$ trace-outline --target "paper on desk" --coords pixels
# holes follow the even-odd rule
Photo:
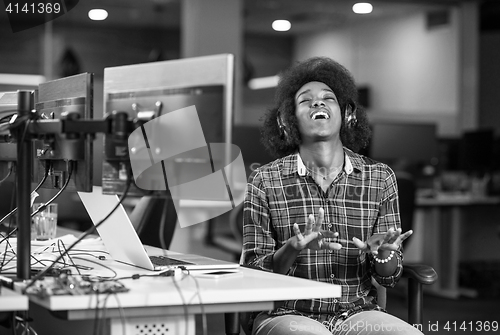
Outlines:
[[[31,246],[32,252],[36,252],[39,249],[45,249],[51,246],[58,246],[61,242],[63,246],[68,247],[74,243],[78,239],[72,234],[68,234],[57,238],[43,241],[33,240],[31,242]],[[79,247],[94,248],[98,247],[103,249],[103,243],[99,236],[95,238],[86,238],[77,244]],[[9,244],[13,247],[17,246],[17,238],[9,238]]]

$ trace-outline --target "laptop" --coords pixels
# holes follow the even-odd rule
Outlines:
[[[173,253],[166,250],[162,251],[158,251],[158,255],[149,255],[143,245],[131,221],[123,206],[120,204],[110,217],[96,229],[111,257],[116,261],[124,263],[149,270],[158,271],[182,267],[190,271],[202,271],[207,272],[216,270],[233,271],[237,271],[240,264],[192,254],[187,254]],[[115,195],[102,194],[102,188],[94,185],[92,193],[77,192],[94,225],[100,222],[119,202],[119,197]]]

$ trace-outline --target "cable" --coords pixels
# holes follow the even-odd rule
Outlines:
[[[189,317],[188,308],[186,302],[182,293],[182,291],[176,281],[175,277],[171,277],[172,279],[172,281],[182,301],[182,305],[184,310],[184,315],[186,326],[186,335],[190,334],[189,333],[188,329],[189,323]]]
[[[79,257],[77,257],[73,256],[74,259],[82,260],[87,262],[96,264],[108,270],[113,273],[113,276],[111,277],[106,277],[98,276],[93,278],[97,278],[101,281],[112,280],[116,280],[116,278],[118,275],[116,271],[110,267],[109,267],[105,265],[101,263],[103,262],[98,262],[90,259]],[[81,276],[83,277],[90,278],[90,277],[83,275]]]
[[[99,315],[99,291],[96,291],[96,302],[95,311],[94,322],[94,326],[93,335],[98,335],[99,321],[100,320]]]
[[[159,232],[160,244],[162,248],[164,255],[166,255],[167,246],[166,245],[164,232],[165,230],[165,226],[167,218],[168,210],[169,212],[168,205],[169,199],[167,195],[165,206],[164,204],[164,206],[161,217],[160,222]]]
[[[206,313],[204,307],[204,305],[201,298],[201,292],[198,280],[195,276],[191,275],[188,269],[188,274],[189,278],[192,278],[195,282],[196,288],[196,295],[192,297],[198,296],[199,304],[201,311],[202,323],[203,335],[207,335],[207,324]],[[191,299],[189,302],[193,301]]]
[[[112,294],[114,296],[117,302],[119,314],[123,332],[123,334],[126,334],[126,320],[123,308],[120,301],[117,296],[116,292],[107,292],[102,302],[101,311],[102,309],[102,313],[99,317],[99,295],[100,291],[96,291],[96,304],[94,320],[94,335],[97,335],[101,333],[101,329],[102,327],[100,323],[100,319],[106,319],[106,305],[109,298]]]
[[[7,240],[4,253],[3,254],[2,260],[0,264],[0,272],[4,272],[4,266],[5,266],[11,262],[16,256],[15,257],[15,252],[12,250],[14,249],[8,240]],[[13,254],[13,256],[9,259],[7,261],[7,254],[10,252],[14,253]],[[9,248],[10,250],[10,251],[8,250]]]
[[[42,207],[44,208],[51,203],[65,190],[68,185],[71,178],[73,167],[73,162],[68,160],[68,177],[65,183],[58,193],[55,196],[33,213],[31,214],[31,218],[38,213]],[[49,164],[46,164],[45,172],[41,182],[40,182],[32,193],[37,191],[42,185],[48,177],[49,168]],[[18,228],[16,227],[9,232],[0,242],[1,243],[6,240],[16,232]],[[1,220],[0,219],[0,224],[6,219],[12,215],[17,212],[18,208],[17,207],[14,209]],[[11,227],[9,223],[9,231]]]
[[[120,316],[121,323],[124,335],[126,334],[126,320],[124,311],[120,301],[118,297],[117,293],[112,293],[116,300],[118,305],[118,308]]]
[[[46,161],[45,164],[45,170],[44,175],[42,179],[32,192],[32,193],[38,191],[38,190],[43,184],[46,180],[49,174],[50,169],[50,165],[51,165],[50,161]]]
[[[6,122],[3,120],[9,119],[9,121],[5,121],[9,123],[11,117],[12,118],[15,115],[17,115],[17,110],[4,110],[3,113],[12,112],[12,114],[6,115],[0,118],[0,122]]]
[[[73,167],[73,161],[68,161],[68,177],[65,182],[65,183],[59,191],[48,201],[40,206],[35,212],[31,213],[31,217],[33,217],[37,214],[42,211],[50,204],[58,198],[67,187],[70,181],[72,175]],[[7,218],[11,216],[12,214],[16,213],[18,208],[17,207],[13,210],[3,218],[0,222],[1,223]],[[14,228],[13,230],[8,233],[4,240],[9,237],[16,231],[17,231],[17,228]],[[35,192],[42,185],[46,178],[46,175],[43,180],[32,193]]]
[[[63,258],[73,247],[90,234],[92,233],[109,218],[122,203],[126,197],[130,188],[131,184],[130,171],[127,175],[127,181],[125,189],[119,201],[111,211],[99,222],[88,229],[74,242],[67,248],[65,252],[57,257],[53,264],[43,270],[33,277],[26,287],[23,289],[23,293],[26,293],[26,290],[30,287],[48,271],[55,264]]]
[[[27,335],[32,334],[37,335],[37,332],[29,324],[30,320],[31,320],[28,314],[28,312],[20,312],[19,314],[15,316],[15,321],[17,321],[15,325],[14,326],[13,333],[16,334],[18,333],[18,328],[22,327],[22,335]]]
[[[38,191],[38,190],[43,184],[46,180],[48,176],[49,172],[49,168],[48,166],[49,164],[47,162],[44,175],[42,179],[32,192],[31,194]],[[4,222],[9,217],[17,212],[18,208],[16,207],[10,212],[0,220],[0,224]],[[0,242],[1,244],[1,240]]]
[[[11,176],[13,171],[14,171],[14,166],[13,162],[8,162],[9,168],[8,174],[1,180],[0,181],[0,185],[4,182]]]
[[[79,275],[81,275],[80,269],[73,260],[72,257],[72,255],[68,253],[66,247],[64,243],[61,239],[58,239],[57,242],[57,248],[59,253],[66,253],[72,266],[74,267]],[[64,265],[66,265],[66,262],[64,261]],[[63,250],[62,252],[61,248],[62,246]],[[64,260],[64,258],[62,259]],[[63,268],[65,268],[64,266]]]
[[[46,206],[52,203],[55,199],[59,197],[59,196],[67,187],[71,179],[72,174],[73,170],[73,161],[68,161],[67,164],[68,172],[68,176],[64,184],[58,192],[48,201],[40,206],[35,212],[31,213],[31,217],[33,217],[40,212],[44,210],[45,210]]]

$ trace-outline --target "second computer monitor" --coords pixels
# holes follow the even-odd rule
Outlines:
[[[134,121],[134,127],[139,127],[156,118],[191,106],[195,107],[206,143],[231,143],[231,133],[233,117],[234,81],[234,56],[230,54],[215,55],[107,68],[104,71],[104,118],[113,117],[121,113],[126,113],[128,121]],[[126,181],[125,172],[130,163],[130,156],[128,138],[130,132],[126,134],[111,134],[105,137],[103,161],[102,189],[104,193],[115,194],[123,191]],[[147,143],[153,154],[164,148],[182,143]],[[132,185],[130,195],[142,195],[152,193]],[[190,157],[179,157],[185,162],[190,162]],[[192,164],[185,164],[184,170],[189,169]],[[230,152],[224,154],[229,161]],[[197,157],[192,157],[191,161],[196,161]]]
[[[49,179],[48,177],[41,188],[56,189],[64,188],[69,191],[76,191],[91,192],[93,182],[93,142],[83,134],[78,133],[68,134],[62,129],[54,133],[38,137],[34,142],[34,153],[35,157],[33,171],[33,182],[37,183],[42,179],[46,169],[50,170]],[[64,119],[73,120],[89,120],[93,118],[93,73],[83,73],[77,75],[49,81],[39,85],[38,94],[35,100],[35,109],[38,117],[32,122],[36,130],[38,120],[60,120]]]
[[[412,166],[423,166],[431,164],[435,164],[438,158],[437,128],[435,123],[414,123],[392,122],[377,122],[372,125],[372,137],[369,150],[371,158],[391,164],[395,164],[403,162]]]

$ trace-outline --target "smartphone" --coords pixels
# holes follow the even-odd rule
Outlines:
[[[226,278],[232,278],[236,277],[243,276],[243,273],[240,271],[233,271],[215,270],[217,271],[205,272],[194,274],[196,277],[205,278],[217,279]]]

